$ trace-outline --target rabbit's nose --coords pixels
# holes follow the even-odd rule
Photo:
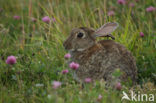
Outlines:
[[[63,45],[66,50],[67,48],[67,46],[64,42]]]
[[[70,48],[70,43],[64,42],[63,45],[65,49],[65,50],[69,50]]]

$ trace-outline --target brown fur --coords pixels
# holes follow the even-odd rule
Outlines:
[[[124,74],[119,77],[121,78],[115,78],[118,80],[127,81],[129,77],[135,84],[135,82],[137,78],[137,69],[135,60],[131,53],[122,45],[111,40],[104,40],[97,42],[96,42],[94,37],[93,36],[94,30],[89,28],[81,27],[82,28],[74,29],[68,39],[64,42],[64,47],[68,50],[73,49],[75,50],[71,52],[72,56],[71,62],[72,61],[76,62],[80,64],[80,66],[78,70],[76,70],[76,79],[83,82],[85,78],[91,77],[94,81],[95,80],[103,79],[107,81],[107,82],[111,82],[113,79],[112,74],[116,69],[120,69],[123,73]],[[86,37],[83,39],[76,38],[76,33],[81,30],[85,32]],[[82,51],[78,51],[78,49],[83,49],[81,48],[85,49]],[[82,41],[80,43],[76,43],[80,41],[78,40]]]

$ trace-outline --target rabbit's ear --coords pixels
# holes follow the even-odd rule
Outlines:
[[[93,33],[94,37],[101,37],[102,35],[102,37],[107,35],[114,31],[118,26],[118,23],[111,22],[113,23],[108,23],[103,25],[103,26],[98,29]]]

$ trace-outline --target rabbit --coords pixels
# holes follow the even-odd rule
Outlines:
[[[112,35],[108,35],[112,32],[118,27],[118,23],[114,22],[110,22],[105,24],[101,27],[99,29],[95,30],[91,28],[85,27],[76,28],[71,31],[71,33],[68,38],[64,41],[63,45],[65,49],[69,51],[71,55],[71,61],[78,63],[80,65],[78,69],[75,72],[75,79],[81,82],[85,82],[85,78],[90,78],[93,80],[100,80],[102,79],[106,81],[106,83],[110,83],[113,79],[112,73],[116,70],[119,69],[122,73],[122,75],[118,78],[114,78],[118,81],[127,81],[131,79],[133,84],[135,84],[137,79],[137,70],[135,58],[133,56],[130,51],[129,51],[122,45],[112,40],[104,40],[96,41],[97,36],[98,37],[112,37]]]

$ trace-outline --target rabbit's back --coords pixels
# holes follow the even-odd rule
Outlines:
[[[131,78],[132,81],[135,82],[137,78],[136,76],[137,74],[137,70],[136,63],[135,59],[129,50],[128,50],[122,45],[111,40],[105,40],[98,42],[105,48],[103,49],[107,51],[105,53],[109,56],[105,57],[107,58],[107,61],[103,60],[102,62],[102,66],[100,67],[105,67],[103,66],[107,65],[106,69],[104,73],[104,78],[108,79],[109,80],[109,76],[110,78],[111,80],[111,75],[110,77],[109,75],[113,72],[114,72],[115,69],[119,69],[123,72],[123,76],[122,74],[121,79],[125,80],[125,81],[129,78]]]
[[[82,52],[76,53],[73,55],[73,59],[74,61],[79,63],[80,64],[80,68],[76,71],[78,78],[83,79],[87,77],[89,77],[95,79],[102,79],[108,80],[112,79],[112,71],[113,73],[115,69],[119,69],[124,72],[123,78],[127,78],[128,76],[133,80],[137,79],[136,78],[136,67],[135,60],[130,52],[122,45],[111,40],[104,40],[100,41],[88,49]]]

